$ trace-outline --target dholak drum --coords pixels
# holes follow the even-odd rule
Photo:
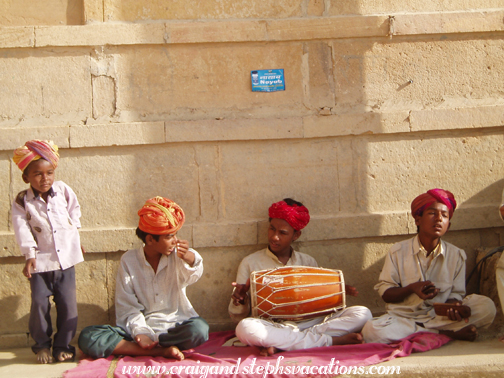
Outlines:
[[[252,311],[252,316],[280,320],[303,320],[329,314],[345,307],[345,287],[343,273],[338,270],[301,266],[290,266],[252,272],[250,278],[250,291]]]

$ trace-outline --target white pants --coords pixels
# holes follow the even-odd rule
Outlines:
[[[498,292],[500,302],[503,313],[504,311],[504,252],[503,252],[497,265],[496,274],[496,284]]]
[[[464,320],[458,322],[449,320],[446,316],[437,316],[425,323],[423,327],[416,323],[416,319],[412,318],[407,318],[392,314],[386,314],[382,316],[371,320],[367,322],[362,331],[365,342],[370,343],[389,343],[393,341],[401,339],[417,332],[430,332],[437,333],[441,330],[457,331],[470,324],[474,325],[478,328],[490,326],[496,314],[496,308],[494,303],[490,298],[480,295],[473,294],[468,296],[463,299],[462,304],[467,305],[471,308],[471,315],[467,324]]]
[[[258,318],[246,318],[240,321],[236,328],[236,334],[240,341],[248,345],[268,348],[273,347],[283,350],[292,350],[305,349],[332,345],[332,336],[342,336],[349,333],[359,332],[367,321],[373,317],[370,310],[362,306],[353,306],[325,317],[321,317],[301,322],[282,322],[278,323]]]

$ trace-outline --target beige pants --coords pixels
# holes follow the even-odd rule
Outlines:
[[[389,343],[393,341],[401,339],[417,332],[431,332],[438,333],[439,330],[446,330],[457,331],[470,324],[474,325],[478,328],[490,326],[496,314],[496,308],[494,303],[490,298],[480,295],[473,294],[468,296],[463,299],[462,303],[471,307],[471,315],[467,324],[464,320],[459,322],[450,320],[444,316],[437,316],[425,323],[423,327],[416,323],[414,319],[401,317],[396,315],[386,314],[382,316],[371,320],[367,322],[362,331],[365,342],[370,343]]]

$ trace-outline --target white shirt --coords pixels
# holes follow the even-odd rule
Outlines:
[[[440,291],[437,296],[432,299],[424,301],[414,293],[410,295],[401,302],[395,303],[386,303],[388,313],[408,318],[414,318],[418,321],[425,322],[435,317],[432,305],[435,301],[445,303],[450,298],[461,300],[465,294],[465,266],[466,256],[464,251],[449,243],[441,241],[440,252],[434,256],[428,267],[419,255],[422,249],[417,236],[393,245],[385,259],[385,263],[379,278],[379,283],[374,286],[381,297],[386,290],[392,287],[405,287],[410,284],[419,281],[430,280]]]
[[[286,266],[305,266],[318,267],[316,260],[312,257],[304,253],[293,251],[291,256],[285,265],[267,248],[258,251],[247,256],[242,260],[238,268],[236,282],[239,284],[245,284],[252,272]],[[250,314],[250,300],[246,301],[244,305],[234,305],[232,298],[231,300],[228,309],[231,319],[236,323]]]
[[[146,259],[142,248],[127,251],[122,257],[117,275],[115,296],[116,310],[116,323],[133,337],[142,334],[149,336],[153,341],[158,341],[159,334],[166,333],[168,329],[192,317],[198,316],[186,295],[186,287],[199,279],[203,272],[203,265],[202,258],[196,250],[190,249],[196,257],[192,268],[174,253],[161,256],[156,273]]]
[[[79,233],[81,212],[77,197],[71,188],[62,181],[55,181],[49,192],[47,204],[40,195],[36,197],[31,187],[20,193],[12,205],[12,220],[16,239],[22,253],[26,259],[36,258],[36,273],[70,268],[76,264],[83,261]]]

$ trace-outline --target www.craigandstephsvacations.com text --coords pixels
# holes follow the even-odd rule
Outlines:
[[[241,358],[238,359],[235,365],[222,366],[220,365],[200,365],[200,361],[196,361],[196,365],[171,365],[141,366],[131,365],[122,367],[122,374],[133,374],[139,376],[170,376],[174,375],[184,376],[184,375],[196,378],[210,378],[213,376],[239,375],[254,376],[258,378],[267,378],[278,374],[295,375],[307,375],[311,376],[324,375],[350,374],[361,375],[385,375],[400,374],[400,366],[339,366],[339,361],[333,358],[328,365],[281,365],[281,361],[285,358],[279,355],[275,363],[257,364],[255,358],[247,365],[241,366]]]

